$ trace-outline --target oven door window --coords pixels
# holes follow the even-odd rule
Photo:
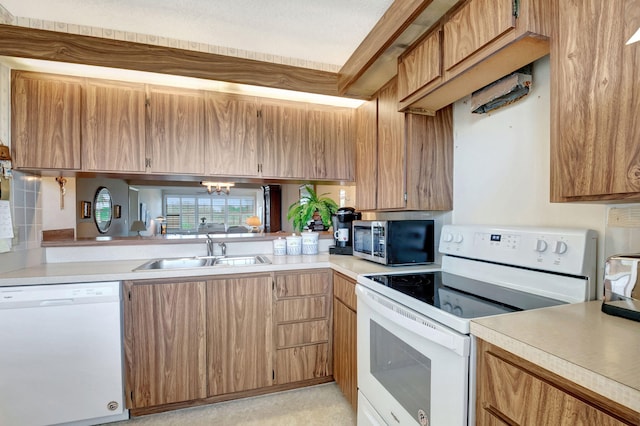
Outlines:
[[[408,413],[418,413],[425,416],[428,424],[430,423],[431,379],[431,360],[375,322],[370,320],[370,372]]]

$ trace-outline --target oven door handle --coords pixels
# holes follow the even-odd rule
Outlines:
[[[411,332],[456,353],[456,354],[464,357],[469,356],[470,350],[470,345],[468,337],[456,334],[455,332],[446,330],[441,326],[436,324],[432,321],[425,317],[407,309],[385,297],[371,292],[364,289],[361,285],[356,285],[356,291],[358,300],[366,304],[374,311]]]

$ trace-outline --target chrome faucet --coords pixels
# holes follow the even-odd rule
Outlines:
[[[222,256],[226,256],[226,244],[223,242],[219,242],[218,244],[221,249]]]
[[[211,257],[212,256],[214,255],[214,242],[209,234],[207,232],[207,239],[206,243],[207,249],[207,256]]]

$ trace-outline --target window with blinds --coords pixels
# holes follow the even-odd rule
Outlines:
[[[165,215],[168,232],[197,231],[201,224],[222,224],[226,229],[232,226],[245,225],[247,218],[256,214],[256,197],[244,196],[235,196],[213,197],[206,195],[199,196],[189,195],[164,195],[164,202]]]

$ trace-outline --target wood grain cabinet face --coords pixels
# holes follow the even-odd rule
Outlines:
[[[309,161],[315,160],[315,167],[309,178],[334,180],[351,181],[355,179],[354,173],[355,155],[355,141],[354,110],[349,108],[328,107],[317,105],[309,105],[308,112]]]
[[[63,169],[76,170],[81,167],[81,147],[82,79],[69,78],[62,76],[12,71],[12,127],[13,167],[17,169]]]
[[[126,392],[128,400],[128,408],[139,408],[199,399],[207,396],[206,355],[207,351],[206,336],[205,292],[207,284],[203,281],[193,282],[136,284],[132,282],[125,282],[125,294],[131,294],[125,301],[125,346]]]
[[[309,158],[309,151],[307,132],[307,106],[303,103],[265,100],[260,103],[261,116],[262,164],[261,171],[263,177],[298,178],[306,178],[313,166],[313,159]]]
[[[334,293],[333,319],[334,323],[333,328],[334,332],[333,339],[333,372],[335,381],[356,412],[357,410],[357,323],[355,281],[335,272],[333,275]]]
[[[206,103],[206,175],[235,176],[258,176],[258,105],[257,98],[220,93],[206,92]]]
[[[591,425],[616,426],[638,424],[638,414],[624,408],[620,411],[613,401],[609,401],[564,379],[560,378],[545,370],[488,343],[479,340],[478,351],[476,422],[478,426],[495,425],[556,425],[560,426]]]
[[[284,384],[332,376],[332,331],[331,324],[332,294],[331,278],[327,269],[320,271],[300,271],[275,274],[275,312],[276,333],[275,384]]]
[[[377,164],[378,160],[377,141],[377,98],[366,102],[357,109],[356,114],[356,207],[359,210],[375,210],[377,205],[377,177],[378,169]]]
[[[151,86],[148,90],[148,127],[146,148],[148,161],[148,171],[152,173],[173,174],[202,174],[204,170],[204,108],[203,93],[196,91]]]
[[[552,98],[551,105],[551,201],[607,200],[638,199],[640,195],[640,124],[638,119],[640,92],[637,73],[640,68],[640,43],[626,45],[627,40],[640,26],[640,4],[634,1],[614,0],[608,1],[587,0],[578,2],[557,2],[558,20],[551,47]]]
[[[83,151],[82,169],[89,171],[145,172],[145,108],[146,96],[143,85],[109,81],[89,80],[85,88],[84,105],[85,111],[84,118]]]
[[[442,76],[442,31],[439,27],[417,45],[406,55],[402,57],[398,64],[398,99],[402,100],[416,91],[432,82]]]
[[[272,385],[273,355],[272,287],[272,278],[269,273],[253,277],[212,280],[207,283],[207,304],[209,308],[207,316],[208,337],[207,342],[207,359],[209,383],[209,396],[224,394],[262,388]]]

